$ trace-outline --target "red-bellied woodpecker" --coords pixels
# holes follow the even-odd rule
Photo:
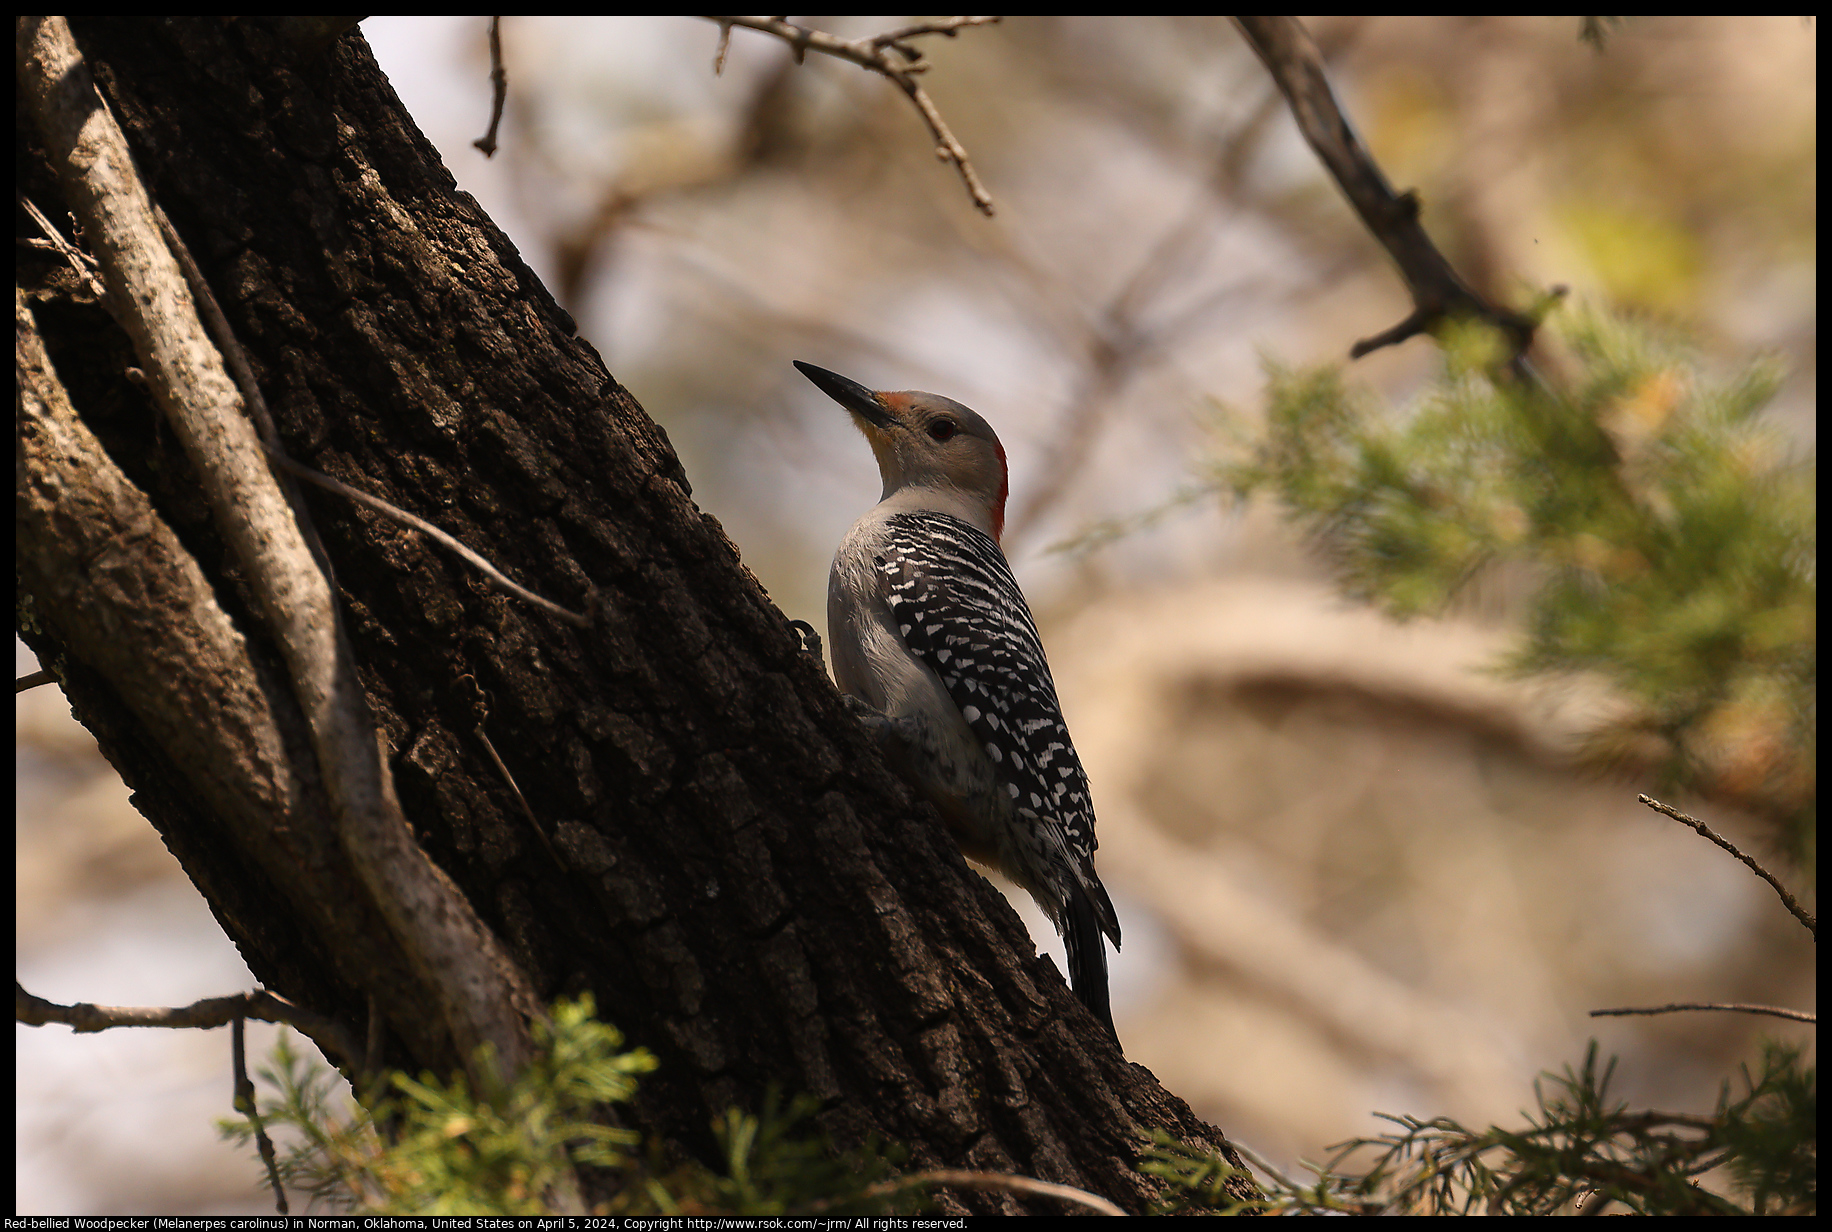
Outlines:
[[[1004,450],[992,428],[974,411],[945,397],[921,392],[875,392],[832,372],[798,361],[795,367],[851,414],[871,445],[883,479],[882,501],[854,524],[833,559],[828,596],[829,640],[836,682],[890,761],[938,810],[966,856],[1002,872],[1032,896],[1064,938],[1073,991],[1112,1033],[1102,932],[1120,946],[1115,910],[1093,866],[1096,839],[1088,783],[1062,716],[1049,666],[1027,605],[999,545],[1009,484]]]

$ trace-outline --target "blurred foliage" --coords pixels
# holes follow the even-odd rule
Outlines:
[[[623,1051],[621,1033],[593,1020],[590,998],[555,1006],[552,1024],[535,1024],[538,1059],[513,1086],[492,1099],[475,1099],[462,1076],[445,1083],[430,1074],[416,1080],[398,1072],[387,1075],[388,1092],[369,1110],[353,1104],[340,1113],[332,1109],[331,1091],[342,1079],[294,1052],[284,1032],[275,1047],[272,1066],[258,1076],[280,1096],[259,1115],[269,1127],[290,1127],[298,1137],[279,1165],[279,1181],[335,1209],[402,1215],[539,1214],[554,1186],[569,1186],[574,1163],[616,1168],[627,1165],[638,1135],[593,1119],[595,1108],[628,1102],[636,1090],[636,1077],[655,1068],[654,1058],[642,1050]],[[223,1135],[246,1145],[254,1136],[252,1120],[222,1121]]]
[[[536,1024],[537,1061],[511,1087],[486,1100],[473,1097],[464,1081],[389,1074],[388,1093],[367,1110],[352,1100],[336,1111],[331,1092],[343,1081],[335,1072],[300,1057],[283,1032],[260,1079],[277,1094],[261,1108],[259,1119],[268,1129],[289,1128],[292,1142],[277,1168],[281,1184],[307,1193],[318,1207],[372,1215],[556,1214],[556,1196],[572,1191],[574,1168],[602,1169],[593,1178],[616,1195],[601,1214],[780,1216],[795,1211],[864,1215],[877,1212],[902,1191],[884,1181],[903,1154],[870,1140],[854,1153],[842,1154],[810,1123],[818,1103],[805,1095],[786,1104],[772,1095],[758,1116],[730,1109],[711,1127],[723,1161],[719,1171],[691,1162],[667,1164],[661,1143],[650,1142],[645,1152],[637,1132],[603,1122],[635,1094],[638,1077],[657,1066],[651,1053],[626,1049],[616,1028],[594,1021],[591,997],[555,1004],[551,1025]],[[255,1139],[254,1119],[221,1121],[223,1135],[247,1147]],[[922,1201],[913,1195],[902,1202],[905,1210]]]
[[[1242,415],[1224,416],[1225,445],[1208,478],[1238,499],[1269,490],[1331,561],[1346,591],[1401,619],[1442,610],[1478,577],[1503,567],[1531,579],[1521,643],[1500,667],[1518,677],[1590,672],[1626,704],[1590,734],[1583,753],[1591,765],[1622,768],[1766,817],[1803,868],[1813,866],[1816,777],[1816,466],[1792,450],[1762,414],[1780,380],[1775,365],[1759,362],[1726,380],[1710,380],[1683,346],[1643,325],[1579,312],[1558,321],[1576,373],[1556,387],[1498,376],[1499,342],[1474,326],[1445,331],[1445,370],[1414,405],[1397,414],[1345,384],[1337,368],[1293,371],[1271,363],[1265,427],[1248,428]]]
[[[1524,1114],[1526,1125],[1475,1132],[1446,1117],[1427,1121],[1389,1116],[1398,1132],[1342,1143],[1308,1186],[1267,1174],[1258,1178],[1266,1197],[1249,1203],[1232,1202],[1221,1186],[1235,1170],[1213,1155],[1197,1152],[1161,1135],[1148,1150],[1142,1169],[1168,1183],[1162,1213],[1208,1211],[1295,1214],[1507,1215],[1598,1214],[1617,1205],[1642,1215],[1810,1215],[1816,1213],[1816,1070],[1793,1048],[1770,1043],[1757,1076],[1744,1071],[1739,1096],[1727,1082],[1711,1116],[1632,1111],[1608,1096],[1614,1061],[1599,1068],[1594,1040],[1580,1069],[1536,1082],[1537,1113]],[[1721,1169],[1731,1198],[1700,1187],[1697,1177]],[[1362,1171],[1348,1167],[1356,1157],[1373,1159]]]

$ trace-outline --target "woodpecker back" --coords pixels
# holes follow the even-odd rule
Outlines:
[[[1102,933],[1120,945],[1118,921],[1092,862],[1097,845],[1087,780],[1063,720],[1047,661],[1029,609],[999,545],[1008,485],[1004,451],[990,425],[967,407],[935,394],[873,391],[834,373],[797,361],[798,369],[850,412],[870,443],[884,482],[883,500],[853,526],[834,557],[828,596],[829,641],[837,683],[890,762],[937,808],[967,856],[999,870],[1032,895],[1065,939],[1075,993],[1112,1033]]]

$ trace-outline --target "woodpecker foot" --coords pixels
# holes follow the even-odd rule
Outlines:
[[[789,625],[797,634],[800,639],[802,650],[818,659],[822,657],[823,646],[821,637],[810,623],[802,620],[791,620]]]
[[[887,716],[861,699],[850,694],[842,694],[843,701],[851,714],[876,736],[886,733],[892,724]]]
[[[920,738],[922,727],[919,721],[907,718],[900,721],[876,709],[858,697],[843,693],[842,698],[849,712],[864,728],[885,757],[895,766],[902,767],[908,760],[908,750],[912,743]]]

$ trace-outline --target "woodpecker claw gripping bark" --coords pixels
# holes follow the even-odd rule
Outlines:
[[[937,808],[966,856],[1000,871],[1029,893],[1063,935],[1076,996],[1112,1034],[1103,933],[1119,948],[1119,923],[1092,861],[1097,844],[1087,780],[1064,722],[1046,658],[1027,604],[999,545],[1009,484],[1004,451],[991,427],[971,409],[937,394],[873,391],[837,374],[797,360],[795,367],[851,414],[872,447],[884,484],[882,501],[853,526],[835,555],[828,587],[828,634],[836,682],[891,764]]]

